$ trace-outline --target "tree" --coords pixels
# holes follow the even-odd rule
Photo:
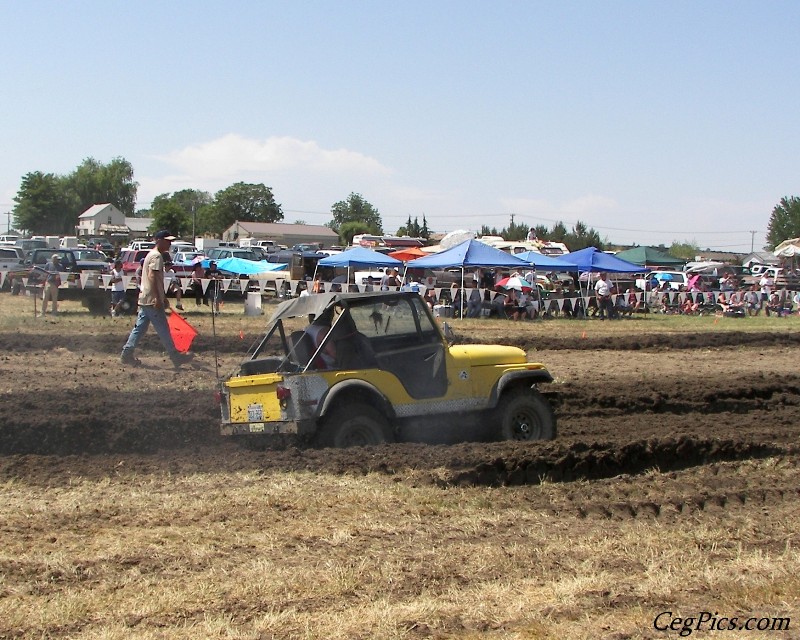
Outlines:
[[[14,217],[14,226],[19,229],[23,229],[32,234],[74,234],[77,217],[68,208],[65,196],[65,186],[64,179],[51,173],[46,174],[38,171],[29,173],[23,176],[20,188],[15,198],[16,204],[13,211]]]
[[[154,217],[156,211],[166,203],[174,204],[180,208],[185,219],[178,220],[183,230],[179,231],[168,225],[162,225],[157,228],[166,228],[185,236],[190,234],[201,235],[209,229],[203,228],[203,221],[206,217],[205,213],[212,205],[213,200],[208,192],[192,189],[185,189],[171,194],[160,194],[153,200],[148,217]]]
[[[154,201],[154,205],[151,210],[153,221],[150,226],[150,231],[154,233],[161,229],[166,229],[178,237],[186,236],[191,233],[192,222],[190,218],[184,210],[176,201],[169,199],[165,199],[158,202]]]
[[[340,240],[344,246],[348,246],[352,244],[353,238],[356,235],[365,233],[374,234],[375,232],[371,230],[370,226],[363,222],[357,221],[343,223],[338,232]]]
[[[203,223],[208,226],[207,230],[219,235],[235,222],[274,222],[284,219],[280,204],[275,202],[271,189],[263,184],[248,184],[240,181],[225,189],[218,191],[215,195],[213,204],[203,217]]]
[[[605,249],[605,242],[600,237],[598,232],[593,229],[588,228],[584,222],[577,221],[571,233],[566,234],[565,238],[562,242],[567,245],[570,251],[574,251],[593,246],[600,250]]]
[[[800,237],[800,198],[795,196],[785,197],[780,200],[779,204],[774,207],[768,224],[768,230],[766,239],[767,247],[771,250],[785,240],[793,238]]]
[[[674,256],[672,257],[683,259],[687,261],[694,260],[699,252],[699,245],[695,242],[691,243],[674,241],[668,250],[669,255]]]
[[[72,206],[78,215],[94,204],[111,203],[127,216],[133,216],[138,186],[133,180],[133,166],[126,160],[119,157],[105,165],[92,158],[85,159],[67,179],[70,200]]]
[[[364,232],[379,235],[383,233],[382,222],[380,215],[377,209],[359,194],[351,192],[347,199],[336,203],[332,206],[331,211],[333,218],[328,226],[341,235],[340,229],[344,224],[352,222],[358,222],[368,226]]]
[[[430,239],[431,232],[428,226],[425,214],[423,214],[423,223],[418,237],[423,237],[426,241]]]

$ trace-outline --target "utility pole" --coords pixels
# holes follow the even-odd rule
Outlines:
[[[10,212],[8,212],[6,213],[7,217],[7,234],[10,234],[10,220],[12,213]]]
[[[757,232],[758,231],[752,230],[750,231],[751,235],[751,253],[755,252],[754,251],[754,237]]]

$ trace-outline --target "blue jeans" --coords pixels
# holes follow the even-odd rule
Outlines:
[[[151,322],[162,344],[171,358],[178,353],[174,345],[167,321],[165,310],[163,308],[157,309],[153,306],[146,306],[140,305],[139,308],[136,322],[123,349],[123,353],[132,353],[146,332]]]

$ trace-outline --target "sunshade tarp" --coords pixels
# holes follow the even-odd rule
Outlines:
[[[399,250],[387,254],[391,257],[405,262],[429,255],[429,254],[417,247],[411,247]]]
[[[685,260],[671,256],[652,247],[646,246],[641,246],[616,253],[615,257],[625,261],[644,266],[680,266],[684,264]]]
[[[319,260],[318,267],[346,267],[363,266],[368,267],[372,266],[377,267],[395,267],[399,268],[404,265],[401,261],[378,252],[362,247],[355,247]]]
[[[786,240],[777,245],[772,253],[777,257],[793,257],[796,255],[800,254],[800,238],[791,238],[793,239]]]
[[[216,263],[218,268],[222,271],[239,274],[251,275],[285,269],[287,265],[280,263],[272,263],[264,261],[253,261],[235,257],[219,259]]]
[[[586,272],[632,273],[637,273],[650,270],[641,265],[632,263],[621,259],[613,255],[605,253],[594,247],[590,247],[570,253],[569,258],[571,262],[575,263],[579,271]]]
[[[526,263],[534,265],[537,268],[544,268],[552,270],[573,271],[577,271],[577,265],[569,260],[569,256],[561,257],[547,256],[535,251],[525,252],[514,254],[517,258],[523,259]]]
[[[504,267],[524,269],[530,267],[530,263],[481,242],[473,239],[461,243],[447,250],[411,261],[406,264],[407,268],[413,269],[422,268],[435,269],[451,267]]]

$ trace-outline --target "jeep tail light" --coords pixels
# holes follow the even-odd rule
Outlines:
[[[291,389],[281,386],[276,386],[276,395],[278,399],[282,402],[288,400],[291,396]]]

